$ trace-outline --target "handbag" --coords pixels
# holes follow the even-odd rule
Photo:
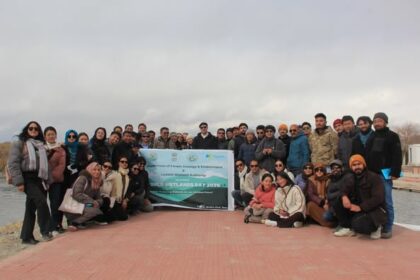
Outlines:
[[[85,204],[77,201],[73,198],[73,190],[74,189],[71,188],[67,189],[65,195],[61,204],[59,208],[57,209],[63,212],[75,214],[82,214],[84,210],[85,206]],[[84,189],[85,190],[87,186],[87,181]]]

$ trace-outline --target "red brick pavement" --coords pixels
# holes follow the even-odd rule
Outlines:
[[[297,229],[280,229],[257,224],[243,224],[241,212],[157,211],[153,213],[139,215],[126,222],[121,222],[106,226],[93,226],[88,229],[62,235],[50,242],[38,244],[0,262],[0,279],[207,279],[419,279],[420,233],[397,227],[391,240],[371,240],[364,236],[339,238],[333,236],[330,229],[312,225]]]

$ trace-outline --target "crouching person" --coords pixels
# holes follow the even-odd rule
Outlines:
[[[343,188],[343,194],[340,200],[333,206],[341,228],[333,234],[336,236],[353,236],[357,233],[366,234],[370,234],[370,239],[377,239],[381,238],[381,232],[382,226],[386,223],[387,219],[385,208],[385,195],[383,183],[380,177],[376,174],[367,170],[364,158],[360,155],[354,155],[350,158],[349,165],[353,175],[346,182]]]
[[[262,181],[260,185],[256,188],[255,194],[249,205],[244,209],[245,215],[244,222],[247,223],[251,222],[256,223],[261,223],[262,220],[266,220],[271,212],[273,212],[274,204],[275,190],[275,186],[273,183],[273,177],[268,172],[262,176]]]
[[[76,214],[66,213],[69,225],[68,229],[71,231],[75,231],[86,226],[84,223],[95,218],[95,217],[100,216],[103,214],[100,208],[103,202],[100,192],[100,188],[102,184],[101,166],[96,162],[91,162],[84,171],[80,172],[79,176],[76,180],[73,185],[73,198],[77,201],[81,203],[85,204],[85,206],[82,214]]]
[[[265,222],[266,225],[273,226],[277,226],[282,228],[295,227],[302,227],[305,217],[305,196],[299,186],[295,185],[286,172],[282,172],[276,176],[276,180],[278,187],[275,193],[275,201],[274,212],[270,213],[268,218]]]

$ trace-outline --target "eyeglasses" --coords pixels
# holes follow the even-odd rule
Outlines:
[[[124,164],[128,164],[128,161],[124,160],[120,160],[119,162]]]
[[[32,127],[34,126],[30,127],[32,126],[28,127],[28,130],[31,131],[39,131],[38,127]]]
[[[242,162],[241,164],[237,164],[236,167],[242,167],[243,166]]]
[[[110,169],[113,167],[110,165],[103,165],[103,169]]]
[[[70,139],[76,139],[76,135],[70,134],[70,136],[69,134],[67,138]]]
[[[281,164],[275,164],[275,167],[283,167],[285,165]]]
[[[251,169],[253,167],[258,167],[258,165],[250,165]]]

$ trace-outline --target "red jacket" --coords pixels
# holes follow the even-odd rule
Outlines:
[[[275,200],[275,194],[276,188],[275,190],[275,186],[273,183],[271,190],[266,192],[264,191],[263,190],[261,183],[257,188],[255,192],[255,194],[249,205],[252,207],[255,204],[261,203],[262,204],[264,208],[269,208],[273,209],[274,208]]]
[[[57,147],[50,150],[48,156],[48,162],[51,174],[52,183],[60,183],[64,181],[64,173],[66,162],[66,153],[63,147],[59,146],[61,147]]]

